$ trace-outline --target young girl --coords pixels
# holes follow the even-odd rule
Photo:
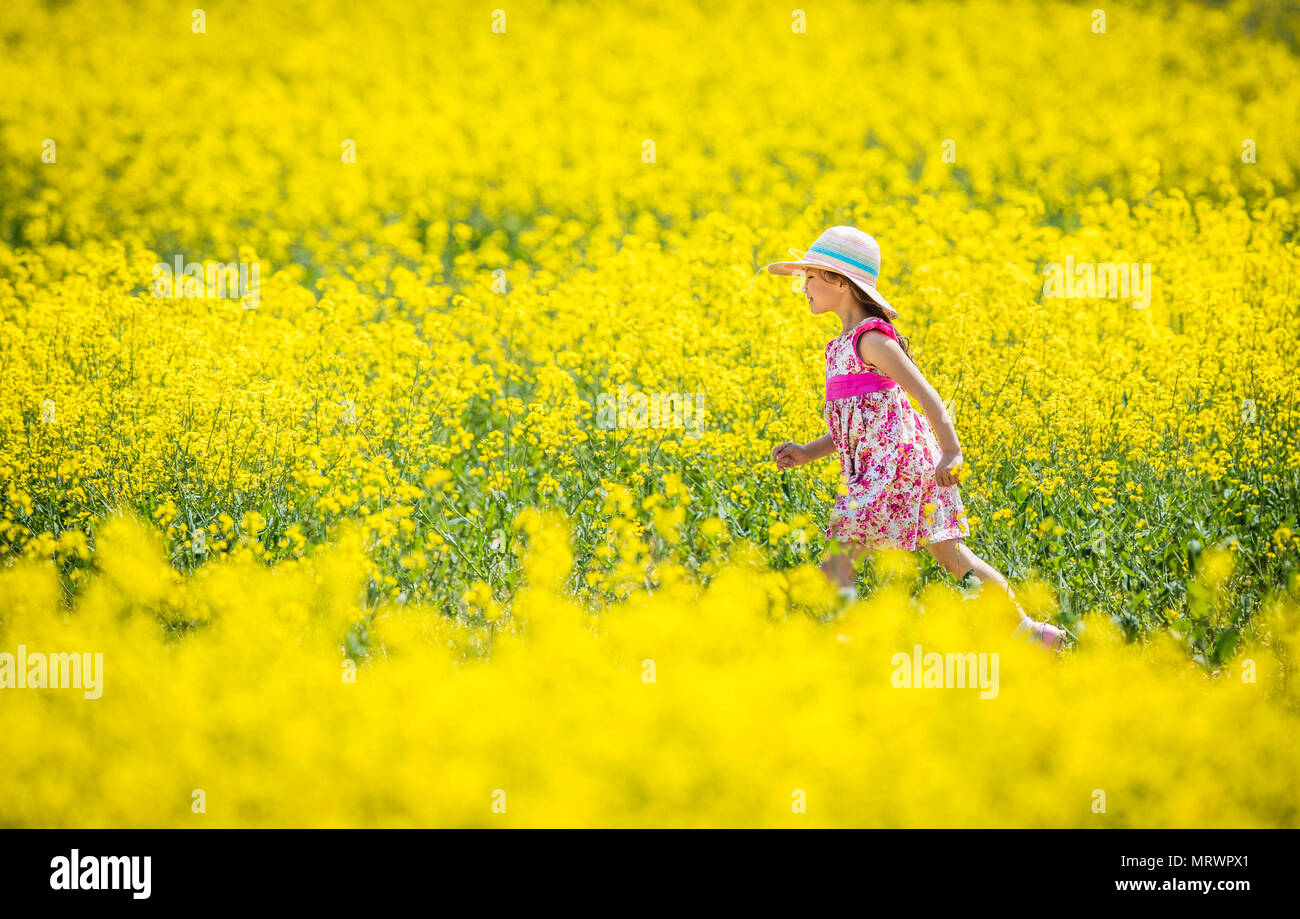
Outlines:
[[[826,533],[833,547],[821,568],[848,599],[856,599],[854,564],[861,556],[886,545],[912,551],[922,544],[954,578],[972,571],[980,581],[995,581],[1013,600],[1021,622],[1017,628],[1055,651],[1064,647],[1064,632],[1049,624],[1034,622],[1023,612],[1003,574],[973,553],[963,541],[970,533],[957,484],[963,457],[954,427],[938,395],[916,366],[906,339],[900,339],[890,320],[899,314],[876,290],[881,251],[872,237],[853,227],[838,226],[826,230],[806,253],[791,249],[800,259],[763,266],[772,274],[804,274],[804,292],[813,314],[833,313],[840,319],[843,332],[826,347],[827,388],[824,415],[830,432],[809,444],[782,443],[773,450],[773,459],[782,470],[838,453],[847,492],[836,500]],[[924,418],[910,405],[907,394],[922,406]]]

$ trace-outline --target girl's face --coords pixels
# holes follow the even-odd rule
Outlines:
[[[809,302],[811,313],[817,315],[828,312],[839,312],[836,307],[842,304],[843,298],[851,296],[842,284],[827,279],[818,269],[809,269],[804,281],[804,293]]]

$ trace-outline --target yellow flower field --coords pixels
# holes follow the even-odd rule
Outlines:
[[[1295,404],[1300,326],[1298,23],[1263,2],[1110,8],[1101,31],[1091,5],[1017,2],[763,6],[529,3],[497,9],[406,3],[12,3],[0,21],[0,365],[0,726],[10,741],[0,780],[0,826],[1300,826],[1296,643],[1300,636],[1300,411]],[[924,375],[950,406],[968,469],[962,485],[975,550],[1008,574],[1030,613],[1074,630],[1080,643],[1058,663],[1012,639],[1006,598],[965,598],[926,553],[881,555],[861,572],[862,601],[840,611],[816,567],[840,474],[836,460],[778,472],[772,446],[823,434],[823,345],[840,329],[809,312],[792,281],[754,272],[838,223],[867,229],[883,246],[881,281]],[[1000,654],[998,693],[898,687],[894,660],[914,650]],[[6,683],[17,651],[103,654],[102,695]],[[1051,287],[1054,266],[1133,265],[1146,285],[1115,297]]]

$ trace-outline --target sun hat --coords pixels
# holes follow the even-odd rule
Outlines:
[[[890,318],[897,318],[899,314],[876,289],[881,261],[880,247],[870,235],[852,226],[834,226],[825,230],[806,251],[793,248],[788,249],[798,260],[769,263],[759,270],[779,275],[792,275],[799,270],[811,267],[822,268],[842,274],[877,303]]]

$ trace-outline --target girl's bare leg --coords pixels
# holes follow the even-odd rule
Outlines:
[[[854,589],[856,585],[855,565],[859,558],[871,551],[868,547],[852,543],[838,543],[838,551],[833,547],[821,564],[820,569],[838,589]]]
[[[1026,616],[1019,603],[1015,601],[1015,595],[1005,577],[998,570],[971,551],[960,538],[929,544],[926,547],[938,563],[955,578],[960,579],[968,572],[973,570],[976,577],[982,582],[994,582],[1008,594],[1016,608],[1018,621]]]
[[[926,545],[932,556],[955,578],[959,579],[972,569],[981,582],[991,581],[997,584],[1008,594],[1015,608],[1020,625],[1027,629],[1047,647],[1056,650],[1063,646],[1065,633],[1048,623],[1038,623],[1031,619],[1015,599],[1015,595],[1005,577],[995,568],[983,560],[969,549],[960,538],[956,538]]]

